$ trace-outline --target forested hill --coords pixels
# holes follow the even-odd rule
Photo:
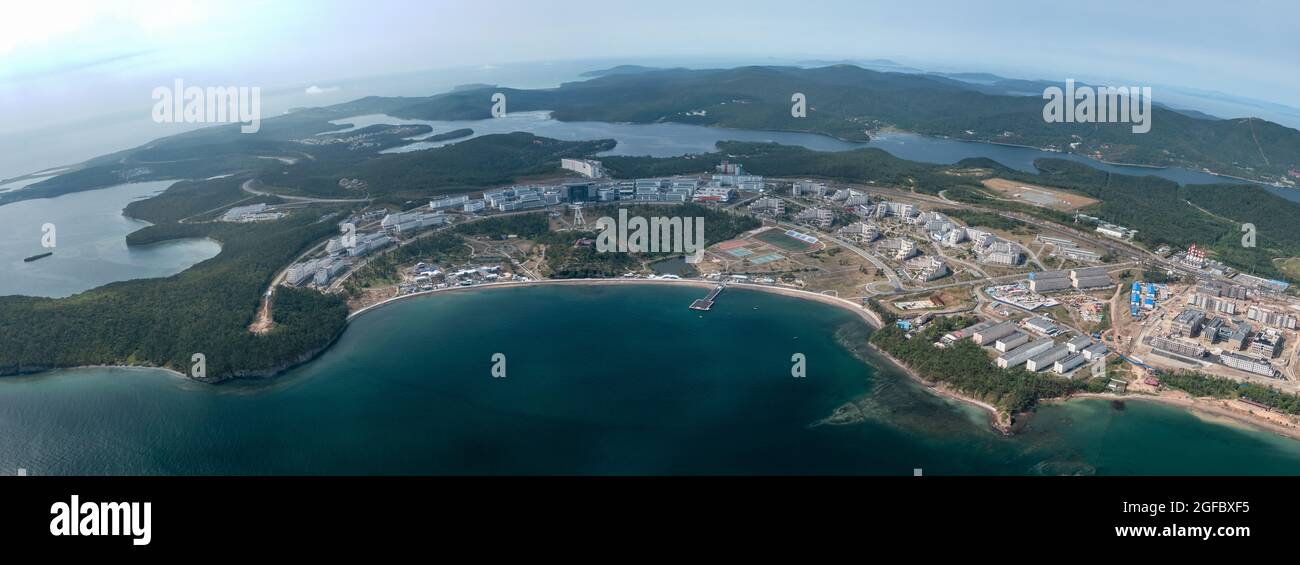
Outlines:
[[[1155,89],[1150,133],[1135,134],[1127,123],[1078,124],[1044,122],[1042,97],[990,94],[969,84],[939,76],[878,72],[844,64],[821,68],[755,67],[715,70],[672,69],[614,73],[544,91],[488,87],[465,90],[424,98],[368,98],[349,103],[353,110],[382,111],[399,117],[449,120],[490,118],[492,93],[506,93],[508,111],[552,110],[556,119],[644,123],[667,121],[738,128],[815,132],[848,139],[865,139],[869,130],[892,127],[929,135],[1027,145],[1099,156],[1107,161],[1201,169],[1265,180],[1275,179],[1300,166],[1300,131],[1255,118],[1221,120],[1200,118],[1159,106],[1160,92]],[[791,96],[797,92],[807,96],[807,118],[791,117]]]

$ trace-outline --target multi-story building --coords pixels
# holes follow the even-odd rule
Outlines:
[[[387,214],[381,222],[382,229],[386,232],[393,233],[406,233],[428,227],[445,224],[450,220],[440,212],[432,213],[420,211],[410,211],[406,212]]]
[[[562,189],[565,199],[570,202],[577,203],[592,201],[598,199],[598,185],[594,182],[570,182],[563,185]]]
[[[1296,316],[1280,310],[1252,304],[1247,308],[1247,318],[1267,326],[1288,329],[1297,329],[1297,320]]]
[[[841,236],[852,239],[856,241],[869,243],[877,239],[880,235],[877,227],[868,223],[860,222],[854,222],[848,226],[840,229],[839,232]]]
[[[1004,369],[1014,367],[1027,362],[1030,359],[1050,349],[1055,345],[1051,338],[1042,338],[1021,346],[1006,353],[998,357],[996,361],[997,366]]]
[[[912,204],[885,201],[881,201],[876,205],[875,214],[877,218],[894,217],[909,219],[917,214],[916,206]]]
[[[1212,344],[1216,342],[1219,338],[1220,331],[1223,327],[1225,323],[1224,319],[1215,315],[1202,324],[1202,328],[1201,333],[1202,337]]]
[[[785,210],[785,203],[783,199],[776,197],[762,197],[753,201],[749,206],[749,210],[754,213],[774,216],[783,214]]]
[[[291,285],[298,286],[314,276],[319,268],[320,260],[313,259],[291,265],[286,272],[286,281]]]
[[[1237,312],[1236,303],[1231,300],[1220,298],[1216,295],[1198,291],[1190,295],[1188,299],[1189,304],[1208,311],[1217,312],[1231,315]]]
[[[450,208],[461,207],[469,201],[469,197],[466,195],[459,195],[433,200],[429,203],[432,210],[437,210]]]
[[[1069,355],[1055,362],[1053,366],[1053,371],[1063,375],[1084,364],[1086,360],[1082,354],[1077,353]]]
[[[1096,231],[1106,236],[1118,239],[1131,239],[1136,234],[1136,230],[1131,229],[1116,225],[1107,223],[1103,223],[1097,226]]]
[[[834,218],[834,213],[828,209],[814,207],[800,211],[795,217],[795,221],[815,225],[824,229],[829,227],[833,224]]]
[[[324,286],[331,280],[346,270],[348,266],[347,262],[341,259],[333,258],[330,258],[319,261],[317,269],[313,276],[313,282],[317,285]]]
[[[980,262],[989,264],[1013,266],[1018,264],[1022,261],[1023,257],[1019,250],[1019,248],[1009,241],[997,240],[984,247],[976,247],[977,258]]]
[[[1075,269],[1070,271],[1070,277],[1072,286],[1077,289],[1095,288],[1109,286],[1113,285],[1114,283],[1105,267],[1094,267],[1085,269]]]
[[[979,330],[972,334],[973,341],[982,346],[988,345],[996,340],[1010,335],[1016,332],[1016,325],[1012,322],[1007,321],[995,324]]]
[[[1030,290],[1039,293],[1070,288],[1072,282],[1068,272],[1062,271],[1042,271],[1029,274],[1029,286]]]
[[[913,279],[919,282],[926,282],[936,280],[948,275],[950,272],[945,262],[940,258],[932,256],[919,257],[908,262],[906,270],[912,275]]]
[[[728,202],[733,198],[736,190],[734,187],[716,186],[711,185],[698,188],[694,194],[694,200],[700,202],[705,202],[709,201],[718,202]]]
[[[1277,334],[1267,334],[1261,333],[1252,340],[1249,347],[1249,353],[1266,358],[1275,358],[1280,355],[1282,347],[1282,336]]]
[[[1079,353],[1092,345],[1092,340],[1089,336],[1081,335],[1068,340],[1065,344],[1070,353]]]
[[[1040,316],[1025,320],[1024,325],[1027,329],[1042,335],[1046,335],[1050,336],[1055,335],[1060,332],[1059,327],[1054,324],[1050,319]]]
[[[1284,281],[1267,279],[1243,273],[1236,276],[1233,280],[1237,283],[1257,289],[1267,294],[1273,294],[1285,292],[1290,285]]]
[[[902,237],[891,238],[880,241],[877,245],[877,249],[883,253],[892,253],[892,258],[900,261],[904,261],[913,257],[919,253],[916,242],[910,239]]]
[[[561,158],[561,166],[563,169],[573,171],[589,178],[599,178],[605,176],[605,171],[601,162],[593,160],[581,159]]]
[[[1194,342],[1178,339],[1166,337],[1153,337],[1149,339],[1149,344],[1155,349],[1197,359],[1205,355],[1205,348]]]
[[[1071,354],[1064,345],[1054,345],[1054,346],[1032,357],[1026,361],[1026,369],[1030,371],[1040,371],[1050,367],[1057,361],[1069,356]]]
[[[1108,349],[1104,344],[1098,343],[1084,349],[1082,352],[1084,358],[1089,361],[1093,361],[1104,358],[1108,353]]]
[[[1220,354],[1220,362],[1226,366],[1242,370],[1263,376],[1274,377],[1277,372],[1267,360],[1230,352],[1224,352]]]
[[[1248,324],[1241,322],[1236,325],[1231,331],[1230,335],[1226,339],[1229,346],[1237,351],[1241,351],[1247,347],[1247,339],[1251,336],[1252,332],[1251,328]]]
[[[995,350],[1004,353],[1029,342],[1031,338],[1028,334],[1018,331],[1013,331],[1012,333],[1003,337],[997,339],[994,343]]]
[[[1175,330],[1189,337],[1194,337],[1198,336],[1206,317],[1206,312],[1193,308],[1189,308],[1182,311],[1171,323],[1171,327]]]
[[[794,182],[792,188],[792,195],[797,197],[802,196],[823,197],[827,191],[827,186],[823,183],[815,182],[808,180]]]

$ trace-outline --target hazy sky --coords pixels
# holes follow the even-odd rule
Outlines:
[[[706,57],[762,62],[772,56],[782,60],[887,58],[929,69],[989,71],[1016,77],[1178,85],[1300,106],[1299,38],[1300,2],[995,1],[908,1],[623,0],[512,0],[218,1],[6,0],[0,23],[0,134],[150,107],[150,90],[181,76],[191,83],[261,86],[264,90],[317,84],[324,87],[345,78],[424,69],[497,65],[514,62],[602,58],[672,59]]]

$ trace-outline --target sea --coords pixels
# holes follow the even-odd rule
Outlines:
[[[91,368],[0,378],[0,474],[63,475],[463,474],[622,475],[773,474],[822,475],[1038,475],[1286,475],[1300,473],[1300,442],[1157,404],[1084,400],[1044,406],[1011,438],[993,431],[981,409],[932,394],[865,347],[870,328],[845,308],[752,290],[727,289],[711,312],[686,308],[706,290],[677,284],[575,286],[555,285],[442,292],[396,302],[356,317],[337,343],[318,358],[277,378],[205,386],[159,370]],[[849,402],[861,416],[857,423],[831,425],[824,419]],[[791,369],[795,353],[805,358],[806,376],[797,379]]]

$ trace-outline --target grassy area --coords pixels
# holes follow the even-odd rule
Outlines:
[[[785,230],[778,228],[774,228],[762,232],[755,236],[755,239],[771,244],[781,249],[792,252],[799,252],[806,251],[810,246],[808,243],[792,237],[785,234]]]

